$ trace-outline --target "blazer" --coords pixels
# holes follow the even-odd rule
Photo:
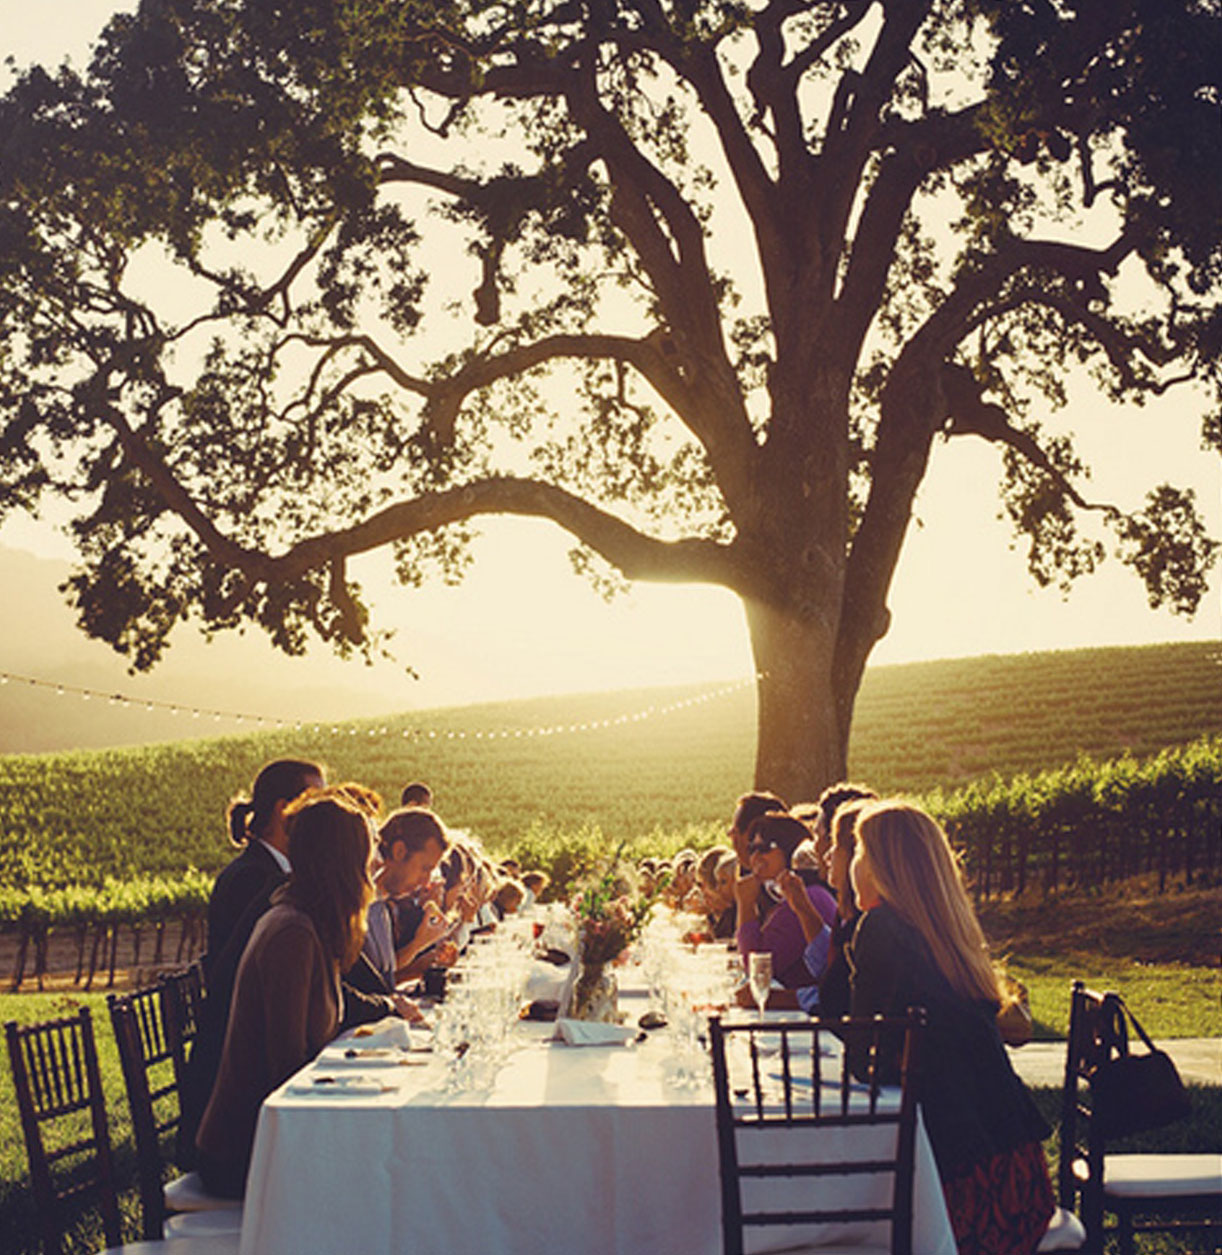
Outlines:
[[[262,841],[252,838],[245,847],[217,876],[208,905],[208,930],[207,949],[202,960],[207,984],[212,984],[214,964],[253,902],[259,899],[266,901],[272,889],[284,880],[285,874],[274,856]]]
[[[279,901],[259,919],[239,964],[219,1072],[197,1133],[197,1146],[212,1164],[225,1165],[227,1177],[244,1178],[252,1150],[259,1110],[264,1098],[312,1058],[334,1037],[340,1025],[341,997],[336,961],[325,953],[309,917],[288,902]]]
[[[229,1020],[232,998],[240,962],[257,924],[275,900],[275,891],[289,880],[276,866],[276,874],[250,902],[231,931],[224,947],[214,954],[207,974],[204,997],[180,1088],[180,1118],[176,1137],[175,1158],[180,1168],[191,1169],[196,1163],[196,1132],[216,1081]],[[363,953],[342,980],[342,1029],[352,1028],[399,1014],[391,997],[395,990],[393,984],[388,986]]]
[[[916,1093],[942,1180],[962,1176],[994,1156],[1045,1138],[1051,1131],[1012,1066],[996,1024],[996,1003],[964,997],[952,988],[935,965],[923,937],[885,902],[861,915],[850,946],[851,1008],[853,1016],[902,1015],[912,1006],[923,1006],[927,1028],[918,1048],[915,1078]]]

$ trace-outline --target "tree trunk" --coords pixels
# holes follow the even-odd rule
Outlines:
[[[815,800],[826,785],[846,778],[848,728],[839,726],[833,693],[834,634],[814,619],[800,616],[791,611],[748,599],[744,600],[757,675],[758,715],[755,788],[776,791],[789,805]]]

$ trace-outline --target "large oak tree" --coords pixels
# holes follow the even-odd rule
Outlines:
[[[402,581],[461,574],[471,521],[492,514],[545,517],[575,537],[574,564],[605,585],[621,578],[719,583],[743,599],[760,680],[757,781],[798,797],[843,774],[855,695],[872,648],[888,628],[887,593],[935,441],[975,437],[1004,449],[1003,501],[1039,582],[1072,580],[1113,549],[1145,579],[1152,604],[1193,612],[1215,553],[1189,493],[1161,484],[1137,513],[1088,498],[1075,446],[1037,421],[1084,369],[1110,401],[1138,400],[1192,379],[1219,390],[1222,187],[1222,8],[1211,0],[148,0],[107,27],[86,72],[24,70],[0,105],[1,508],[34,508],[49,494],[69,501],[81,564],[69,584],[82,627],[149,667],[185,617],[222,629],[254,620],[292,652],[313,632],[343,649],[376,647],[377,633],[346,560],[378,546],[393,545]],[[1203,415],[1206,447],[1222,449],[1222,423],[1215,408]]]

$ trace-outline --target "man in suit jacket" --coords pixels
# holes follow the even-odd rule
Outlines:
[[[218,875],[208,905],[208,947],[203,959],[206,982],[211,984],[213,967],[253,902],[267,899],[271,890],[289,874],[288,838],[284,822],[284,807],[307,789],[324,787],[323,770],[315,764],[298,760],[277,760],[264,766],[257,776],[250,800],[234,799],[227,812],[231,842],[242,850]]]

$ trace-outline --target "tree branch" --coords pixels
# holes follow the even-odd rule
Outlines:
[[[301,541],[281,555],[266,560],[266,579],[290,578],[389,543],[484,515],[508,515],[543,518],[554,522],[622,571],[627,578],[667,582],[694,581],[727,584],[734,578],[729,547],[712,540],[692,538],[675,541],[659,541],[562,488],[542,481],[509,477],[490,477],[470,484],[426,494],[382,509],[357,525]]]
[[[865,67],[859,75],[846,70],[837,86],[833,110],[819,163],[819,177],[824,188],[827,211],[821,223],[823,246],[831,250],[844,236],[861,178],[883,122],[883,107],[893,91],[897,77],[909,63],[911,42],[929,10],[929,0],[898,0],[884,6],[884,23]]]
[[[1065,496],[1081,509],[1102,512],[1110,516],[1117,514],[1111,504],[1089,502],[1083,498],[1075,487],[1055,465],[1031,435],[1010,425],[1007,414],[1000,406],[984,401],[983,387],[968,367],[955,363],[947,363],[942,367],[941,386],[947,409],[946,431],[948,435],[977,435],[991,442],[1007,445],[1048,476]]]
[[[226,536],[204,513],[161,458],[112,406],[106,406],[101,417],[116,434],[125,458],[143,474],[170,510],[179,516],[219,564],[243,574],[244,581],[228,599],[236,604],[248,596],[252,584],[295,579],[313,570],[328,570],[331,596],[352,639],[359,642],[363,629],[343,578],[343,563],[350,557],[390,543],[482,515],[513,515],[550,519],[617,567],[627,578],[666,582],[703,582],[733,586],[738,576],[731,547],[703,537],[664,541],[651,537],[571,492],[543,481],[498,476],[427,494],[381,509],[357,525],[301,540],[276,557],[244,547]]]
[[[881,170],[867,197],[854,238],[853,249],[837,301],[838,309],[837,330],[846,345],[857,346],[864,339],[881,303],[903,222],[917,187],[934,170],[946,170],[984,147],[977,125],[979,105],[952,114],[931,116],[914,123],[904,123],[902,142],[888,143],[889,153],[883,159]]]
[[[221,564],[241,571],[253,578],[268,579],[268,561],[264,556],[243,547],[222,533],[204,513],[159,455],[155,453],[142,435],[134,430],[116,407],[102,401],[99,407],[99,416],[115,433],[125,458],[142,473],[170,510],[177,514]],[[104,397],[104,388],[95,391]]]
[[[1161,395],[1172,387],[1195,378],[1193,373],[1164,380],[1140,377],[1133,366],[1134,355],[1139,353],[1154,366],[1167,366],[1180,356],[1174,348],[1157,343],[1145,335],[1130,334],[1105,317],[1091,310],[1083,299],[1076,299],[1069,293],[1052,292],[1036,287],[1022,286],[1006,294],[1005,299],[984,306],[966,325],[966,334],[988,321],[1028,304],[1039,305],[1055,310],[1069,323],[1076,323],[1089,333],[1101,347],[1124,387]]]
[[[1136,240],[1129,232],[1122,232],[1108,247],[1096,249],[1054,241],[1015,240],[1002,247],[976,268],[962,272],[955,288],[906,345],[905,352],[933,359],[949,359],[956,345],[979,324],[1002,296],[1006,284],[1025,268],[1048,269],[1081,286],[1089,299],[1104,295],[1098,279],[1101,273],[1115,273],[1124,259],[1136,246]]]
[[[295,256],[277,280],[267,288],[251,288],[204,266],[197,256],[185,259],[191,272],[211,282],[223,291],[239,297],[247,313],[267,315],[279,326],[286,326],[291,316],[290,289],[292,284],[318,253],[340,219],[339,212],[329,215]],[[271,307],[279,299],[280,311],[278,315],[271,312]]]
[[[382,152],[374,159],[378,169],[378,184],[408,183],[428,187],[445,192],[456,198],[472,200],[477,196],[483,185],[480,181],[459,176],[447,171],[443,171],[419,165],[393,153]]]

